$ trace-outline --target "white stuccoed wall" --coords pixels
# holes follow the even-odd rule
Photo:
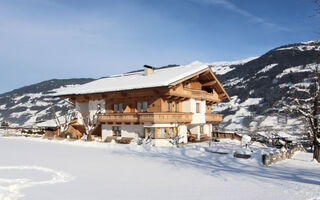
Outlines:
[[[207,124],[203,125],[203,133],[209,136],[210,136],[210,124]]]
[[[86,116],[90,115],[91,120],[97,111],[99,103],[100,105],[100,107],[101,113],[105,113],[105,101],[103,100],[96,100],[94,101],[90,101],[87,103],[76,102],[76,106],[75,106],[77,113],[78,122],[79,124],[83,124],[83,118],[82,114],[86,115]]]
[[[185,125],[181,125],[179,126],[178,127],[178,135],[181,136],[182,136],[182,137],[179,142],[180,143],[186,143],[188,142],[187,131],[187,126]]]
[[[213,128],[212,124],[208,124],[209,126],[209,134],[211,134],[213,130]]]
[[[121,126],[121,136],[123,137],[127,137],[136,138],[140,137],[144,138],[144,127],[143,125],[118,125],[120,126]],[[114,125],[102,124],[101,128],[102,130],[102,141],[103,141],[107,138],[105,137],[111,136],[113,135],[112,130],[112,126],[118,126]],[[178,135],[184,137],[178,142],[183,143],[187,143],[187,126],[185,125],[181,125],[179,126],[178,127]],[[154,145],[157,146],[171,146],[171,144],[168,139],[154,139]],[[171,124],[150,124],[150,126],[144,126],[146,127],[175,127]]]
[[[178,133],[179,136],[183,136],[184,137],[180,139],[179,143],[187,143],[187,126],[185,125],[178,125],[180,126],[173,124],[168,123],[164,123],[152,124],[147,123],[143,126],[146,127],[161,127],[165,128],[170,127],[177,127]],[[154,145],[157,146],[170,146],[172,145],[169,141],[168,139],[154,139]]]
[[[79,124],[83,124],[83,118],[81,113],[85,113],[87,115],[89,114],[88,103],[84,103],[76,102],[75,106],[77,114],[78,122]]]
[[[200,125],[189,125],[189,129],[192,134],[200,134]]]
[[[191,100],[192,99],[188,100],[182,102],[182,112],[184,112],[191,113],[193,109],[192,108],[193,104],[192,106]]]
[[[106,137],[111,136],[113,135],[112,130],[112,126],[120,126],[121,128],[121,137],[129,137],[133,138],[144,137],[144,129],[142,125],[112,125],[102,124],[101,128],[102,132],[102,141],[104,141]]]
[[[101,128],[101,132],[102,140],[103,142],[108,136],[112,136],[113,135],[112,130],[112,125],[110,125],[102,124]]]
[[[168,139],[154,139],[153,142],[154,146],[172,146],[172,145],[169,141]]]
[[[100,105],[100,109],[101,113],[105,113],[105,100],[96,100],[94,101],[89,101],[88,107],[89,107],[90,118],[92,119],[93,117],[96,113],[98,109],[98,105]]]
[[[206,104],[204,100],[203,101],[199,100],[192,99],[182,102],[182,112],[189,112],[193,113],[192,120],[191,124],[201,124],[205,123],[205,116],[206,108]],[[196,113],[196,104],[199,103],[200,103],[200,113]]]
[[[133,138],[144,137],[144,129],[142,125],[121,125],[121,136],[124,137],[129,137]]]
[[[177,125],[169,123],[158,123],[156,124],[146,123],[145,122],[144,127],[165,127],[163,128],[170,127],[177,127]]]

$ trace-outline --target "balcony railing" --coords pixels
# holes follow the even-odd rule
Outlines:
[[[154,112],[152,113],[112,113],[104,114],[99,116],[99,120],[100,122],[111,123],[143,123],[147,122],[154,123],[191,123],[192,119],[192,113],[187,113],[165,112]]]
[[[139,113],[141,123],[142,122],[161,123],[184,123],[191,123],[192,119],[192,113],[177,113],[171,112],[173,113],[167,112],[156,112],[154,113]]]
[[[186,88],[180,87],[179,88],[173,89],[168,91],[167,95],[181,97],[190,98],[201,99],[206,100],[212,102],[219,102],[219,98],[215,95],[202,90],[198,90]]]
[[[99,116],[99,121],[102,122],[107,122],[105,123],[114,122],[133,123],[138,123],[139,121],[138,114],[136,113],[107,113],[109,114],[104,114]]]
[[[222,121],[222,115],[220,114],[215,114],[207,113],[206,116],[206,123],[216,123]]]

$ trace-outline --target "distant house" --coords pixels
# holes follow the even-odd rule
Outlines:
[[[60,127],[55,119],[45,121],[37,123],[37,127],[44,131],[46,137],[53,137],[58,134],[59,135],[62,137],[71,138],[77,138],[77,139],[81,138],[84,133],[85,135],[85,130],[83,126],[84,125],[79,124],[77,119],[74,119],[68,123],[66,123],[64,117],[59,117],[59,119],[58,119],[61,124],[62,127],[67,126],[65,132],[63,133],[61,133]]]
[[[104,78],[82,85],[60,91],[56,96],[63,97],[74,103],[78,114],[78,123],[83,124],[84,115],[92,116],[99,108],[101,112],[98,119],[99,131],[94,131],[104,140],[108,137],[121,137],[132,138],[145,137],[150,134],[154,140],[154,144],[160,146],[169,144],[168,138],[178,135],[182,137],[181,142],[188,143],[188,134],[195,136],[195,140],[200,140],[202,136],[209,136],[212,131],[212,123],[219,123],[222,119],[222,115],[211,113],[211,106],[215,105],[224,99],[229,99],[228,95],[214,74],[210,67],[199,63],[194,63],[189,65],[159,68],[155,68],[145,65],[143,70]]]

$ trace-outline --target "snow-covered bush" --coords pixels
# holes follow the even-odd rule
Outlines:
[[[242,136],[241,142],[241,146],[243,147],[247,147],[247,146],[251,141],[251,137],[245,134],[245,135]]]
[[[170,135],[169,142],[171,144],[173,145],[171,146],[179,147],[179,142],[182,138],[183,140],[183,136],[182,136],[176,135],[178,136],[176,136],[171,137]]]

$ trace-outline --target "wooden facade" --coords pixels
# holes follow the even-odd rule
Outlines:
[[[198,105],[194,105],[196,111],[192,112],[185,108],[187,101],[191,100],[203,102],[205,103],[204,111],[201,112],[204,116],[203,124],[211,124],[220,122],[223,115],[211,113],[211,106],[218,103],[223,99],[229,99],[228,95],[214,75],[209,67],[194,74],[192,74],[166,86],[148,88],[103,92],[86,94],[68,95],[64,96],[74,103],[88,103],[91,101],[99,101],[104,100],[104,107],[103,114],[99,114],[98,121],[101,130],[101,124],[119,125],[120,124],[134,125],[155,124],[169,124],[184,125],[191,124],[194,119],[194,114],[200,113]],[[159,130],[163,137],[163,132],[177,134],[177,128],[167,127],[165,129],[156,127],[154,130],[154,139],[159,138]],[[143,130],[147,132],[148,128]]]
[[[74,103],[77,102],[86,102],[103,99],[106,102],[105,107],[105,114],[101,115],[99,119],[102,122],[108,123],[112,122],[135,123],[143,123],[147,122],[156,123],[174,122],[183,123],[190,123],[192,117],[191,113],[182,112],[182,102],[189,99],[206,100],[206,111],[207,113],[206,118],[209,123],[215,123],[222,120],[222,116],[217,114],[211,114],[211,105],[219,102],[220,100],[217,93],[214,90],[210,93],[204,90],[185,87],[180,83],[178,86],[170,88],[155,88],[136,90],[116,92],[112,92],[99,94],[82,95],[69,97],[69,100]],[[193,82],[192,87],[199,86],[200,82]],[[145,110],[143,104],[147,105]],[[115,111],[115,104],[117,108]]]

